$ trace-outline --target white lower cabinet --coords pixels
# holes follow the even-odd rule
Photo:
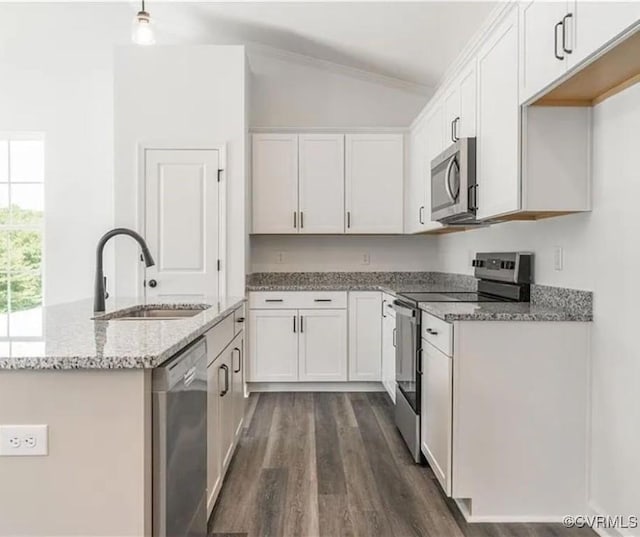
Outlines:
[[[393,299],[392,295],[384,294],[382,308],[382,370],[383,384],[393,402],[395,403],[396,393],[396,357],[395,353],[396,323],[395,312],[392,308]]]
[[[251,298],[251,303],[260,306],[277,308],[288,299],[293,304],[317,304],[317,307],[300,309],[251,309],[250,314],[250,368],[247,379],[252,382],[296,382],[300,381],[333,382],[347,380],[347,308],[330,308],[326,305],[346,303],[346,292],[342,298],[339,293],[334,293],[329,297],[322,295],[301,293],[286,294],[287,298],[269,298],[267,293],[261,293],[262,300],[257,301]]]
[[[347,381],[347,319],[345,310],[299,310],[299,380],[324,382]]]
[[[382,381],[382,320],[381,316],[382,304],[381,292],[349,292],[349,373],[348,377],[350,381]]]
[[[298,359],[297,310],[265,310],[250,310],[250,380],[266,382],[298,381]]]
[[[421,442],[422,450],[439,482],[447,496],[451,496],[452,419],[453,389],[453,370],[452,359],[422,338],[422,395]]]
[[[242,350],[244,345],[244,331],[240,330],[233,338],[234,319],[235,313],[230,315],[206,333],[208,359],[207,382],[207,513],[211,513],[221,486],[223,477],[231,459],[242,426],[245,404],[243,371],[244,373],[244,358]]]

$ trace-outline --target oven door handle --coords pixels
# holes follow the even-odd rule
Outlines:
[[[392,307],[398,314],[409,317],[414,318],[416,317],[416,310],[411,308],[406,307],[400,304],[396,301],[395,300]]]

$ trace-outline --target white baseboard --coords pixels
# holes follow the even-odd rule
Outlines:
[[[640,530],[637,528],[632,531],[636,532],[632,535],[631,530],[621,530],[614,528],[596,528],[598,527],[592,529],[598,536],[603,537],[636,537]],[[589,502],[588,512],[587,514],[595,516],[607,516],[603,509],[599,506],[592,502]]]
[[[381,382],[276,382],[272,383],[268,382],[247,382],[247,388],[249,392],[383,392],[385,389]]]
[[[462,514],[466,522],[473,523],[562,523],[564,516],[552,515],[487,515],[475,516],[470,513],[468,507],[463,500],[454,499],[455,503]]]

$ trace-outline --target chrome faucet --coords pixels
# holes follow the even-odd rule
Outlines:
[[[103,251],[105,246],[109,239],[117,235],[128,235],[137,241],[140,246],[146,267],[154,266],[155,262],[143,237],[133,230],[126,228],[115,228],[102,236],[98,243],[96,253],[96,268],[95,281],[94,304],[94,312],[105,312],[105,300],[108,296],[105,289],[105,283],[106,279],[103,272]]]

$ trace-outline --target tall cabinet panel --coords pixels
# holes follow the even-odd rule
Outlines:
[[[440,223],[431,221],[431,161],[440,153],[445,149],[444,109],[441,102],[435,102],[425,117],[425,157],[424,157],[426,173],[425,200],[425,219],[427,228],[434,228],[441,227]]]
[[[481,49],[478,55],[478,122],[477,149],[478,219],[484,219],[516,211],[520,208],[519,154],[520,126],[520,110],[518,98],[518,13],[516,8],[512,10]]]
[[[253,164],[252,168],[253,228],[253,233],[268,233],[279,234],[296,233],[298,228],[298,136],[286,134],[254,134],[252,147],[253,153],[252,158]]]
[[[425,189],[430,186],[428,164],[426,160],[426,127],[424,118],[412,128],[409,138],[409,177],[406,195],[405,230],[409,233],[418,233],[427,229],[427,221],[430,215],[429,208],[425,207],[426,195]]]
[[[346,136],[346,175],[345,179],[346,207],[346,232],[352,234],[403,233],[403,134],[358,134]]]
[[[344,233],[344,135],[322,134],[310,134],[308,135],[299,135],[299,232],[312,234],[335,233]]]
[[[382,381],[382,321],[381,317],[382,299],[380,292],[349,292],[349,381]]]

